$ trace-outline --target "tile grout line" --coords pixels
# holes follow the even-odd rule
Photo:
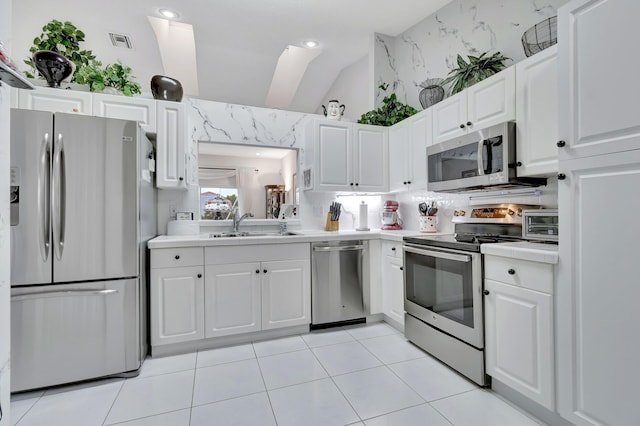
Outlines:
[[[178,409],[165,412],[159,413],[154,414],[136,418],[126,420],[116,423],[112,423],[104,426],[116,426],[120,425],[134,421],[138,421],[144,419],[155,417],[186,410],[188,408],[180,408],[182,409]]]
[[[15,424],[16,425],[24,419],[27,415],[33,408],[42,398],[45,394],[45,392],[43,392],[31,406],[18,420]]]
[[[124,379],[118,391],[109,408],[109,409],[106,414],[103,421],[102,420],[102,425],[105,425],[106,422],[108,417],[112,410],[117,400],[121,393],[125,383],[126,383],[127,379]]]
[[[274,421],[276,425],[277,426],[278,423],[270,396],[269,391],[267,388],[266,383],[259,360],[257,354],[255,350],[255,347],[252,342],[252,347],[254,354],[256,357],[256,361],[265,390],[266,395],[268,399],[269,404]]]
[[[196,360],[194,370],[192,390],[192,394],[191,401],[189,409],[189,425],[191,425],[193,407],[193,403],[195,395],[195,389],[197,370],[197,364],[198,352],[196,352]]]

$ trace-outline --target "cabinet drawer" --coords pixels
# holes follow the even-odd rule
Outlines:
[[[397,258],[402,258],[403,256],[402,247],[402,243],[398,242],[394,242],[384,241],[382,245],[383,255],[392,257]]]
[[[485,255],[485,270],[484,274],[485,278],[517,286],[551,294],[553,293],[553,265],[545,263],[527,261],[496,256]]]
[[[156,268],[179,267],[203,265],[203,249],[198,247],[199,248],[181,248],[159,249],[155,249],[151,250],[151,268]]]

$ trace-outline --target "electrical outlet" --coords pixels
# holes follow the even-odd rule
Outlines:
[[[169,206],[169,212],[171,221],[172,220],[176,220],[177,214],[177,206],[173,204]]]

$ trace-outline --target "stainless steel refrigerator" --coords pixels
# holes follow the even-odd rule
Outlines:
[[[123,373],[136,374],[146,354],[146,294],[147,289],[146,242],[156,234],[156,194],[147,159],[153,148],[136,122],[79,115],[12,109],[11,114],[11,354],[11,388],[13,392]]]

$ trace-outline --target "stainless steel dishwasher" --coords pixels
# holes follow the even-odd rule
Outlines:
[[[368,249],[368,242],[360,240],[351,240],[349,241],[325,241],[312,244],[312,328],[323,328],[339,324],[365,322],[365,313],[363,299],[363,265]]]

